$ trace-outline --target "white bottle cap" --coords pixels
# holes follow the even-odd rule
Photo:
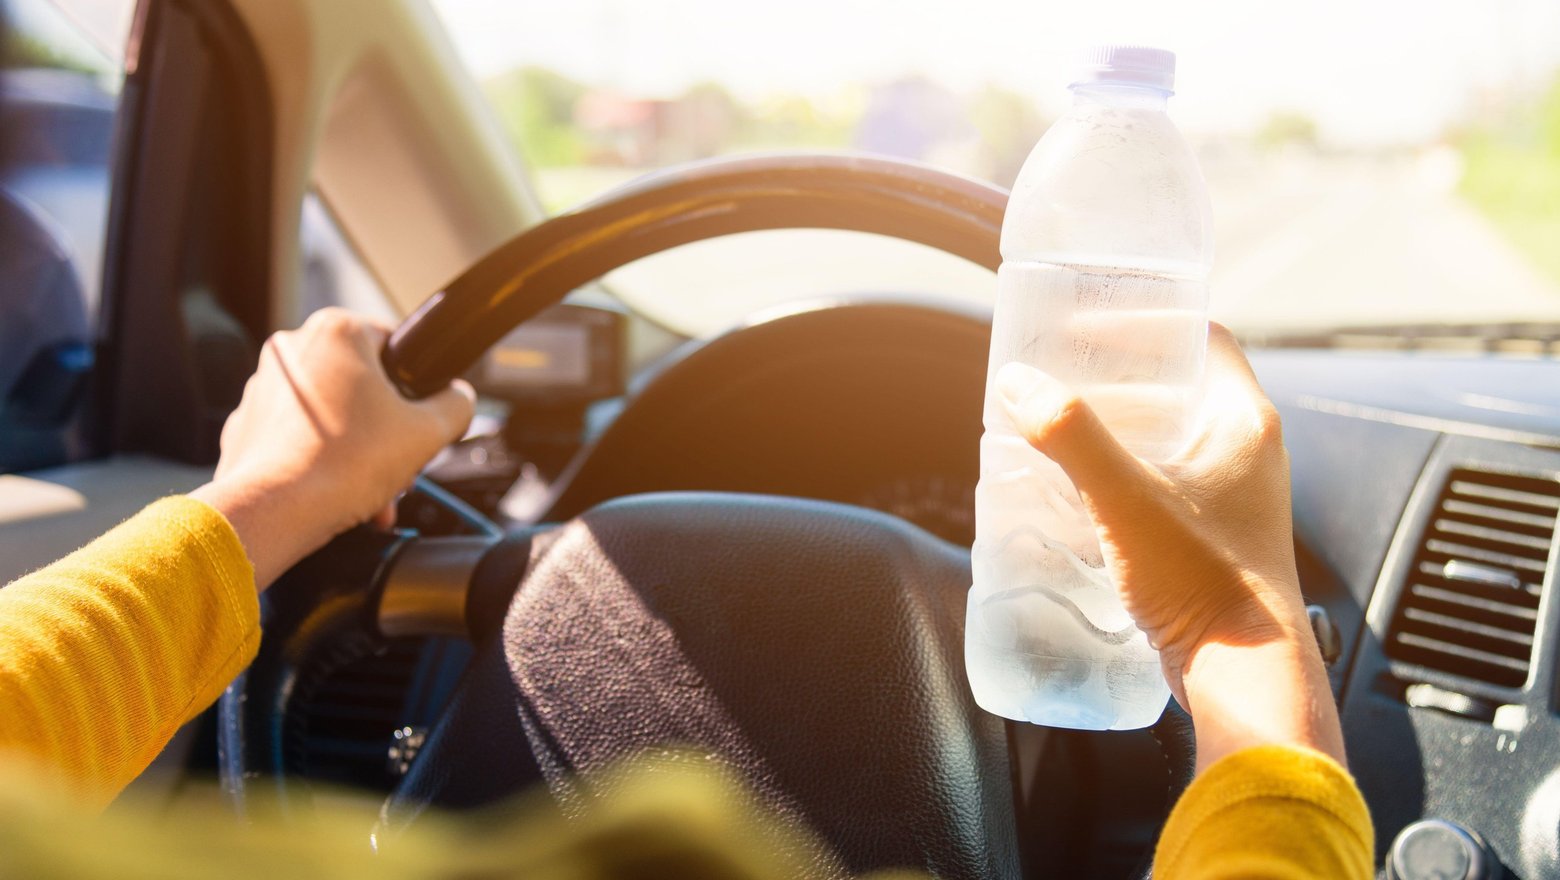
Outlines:
[[[1167,50],[1149,47],[1124,45],[1108,45],[1091,48],[1082,55],[1078,69],[1069,87],[1096,83],[1113,84],[1154,89],[1169,94],[1173,93],[1175,69],[1175,54]]]

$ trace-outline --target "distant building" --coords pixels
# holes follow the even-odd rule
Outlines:
[[[574,122],[588,144],[587,163],[598,165],[644,166],[651,164],[648,157],[653,154],[656,129],[657,101],[632,98],[604,90],[595,90],[586,93],[574,106]]]
[[[738,111],[734,101],[721,89],[696,87],[680,98],[672,100],[634,98],[604,90],[589,91],[577,102],[574,109],[574,123],[588,144],[590,164],[653,167],[713,156],[721,153],[735,132],[738,121]]]

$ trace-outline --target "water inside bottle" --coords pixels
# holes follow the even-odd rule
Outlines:
[[[1175,453],[1188,437],[1198,401],[1206,344],[1206,284],[1195,276],[1049,263],[1008,261],[1001,266],[987,386],[997,370],[1014,360],[1040,369],[1073,387],[1088,401],[1119,441],[1140,456],[1158,462]],[[999,402],[988,392],[986,424],[1007,423]]]
[[[1206,335],[1205,285],[1196,277],[1041,262],[1007,262],[1001,268],[976,499],[977,529],[966,631],[966,655],[972,687],[979,705],[1006,717],[1055,726],[1090,729],[1132,729],[1154,723],[1169,696],[1156,655],[1123,608],[1106,571],[1092,523],[1065,472],[1019,437],[995,392],[991,377],[1010,361],[1036,366],[1078,390],[1127,449],[1150,460],[1162,460],[1178,452],[1190,435],[1200,389]]]

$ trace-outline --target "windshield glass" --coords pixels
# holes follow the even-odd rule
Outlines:
[[[1069,104],[1065,85],[1075,51],[1093,43],[1135,41],[1172,48],[1180,57],[1172,116],[1194,145],[1209,183],[1216,218],[1212,316],[1249,332],[1307,330],[1350,325],[1560,320],[1560,5],[1546,0],[1361,3],[1320,0],[1290,14],[1239,0],[1051,4],[974,0],[962,3],[796,0],[764,6],[727,0],[516,2],[434,0],[456,44],[533,173],[539,194],[551,211],[563,210],[645,171],[688,160],[776,149],[864,150],[915,159],[1008,186],[1033,142]],[[634,307],[686,333],[711,333],[759,308],[799,297],[868,291],[918,293],[991,303],[996,288],[990,274],[924,248],[836,231],[738,235],[648,260],[613,275],[608,284]]]

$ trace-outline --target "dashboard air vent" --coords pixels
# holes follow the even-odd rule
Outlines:
[[[1501,687],[1521,687],[1527,679],[1532,658],[1539,603],[1560,510],[1560,481],[1459,469],[1450,472],[1419,545],[1388,632],[1386,653],[1395,660]]]
[[[288,772],[316,781],[388,791],[394,781],[389,772],[387,758],[394,732],[405,723],[407,699],[420,660],[421,640],[394,640],[379,651],[365,651],[355,646],[343,646],[336,656],[309,669],[299,682],[289,708],[287,755]]]

